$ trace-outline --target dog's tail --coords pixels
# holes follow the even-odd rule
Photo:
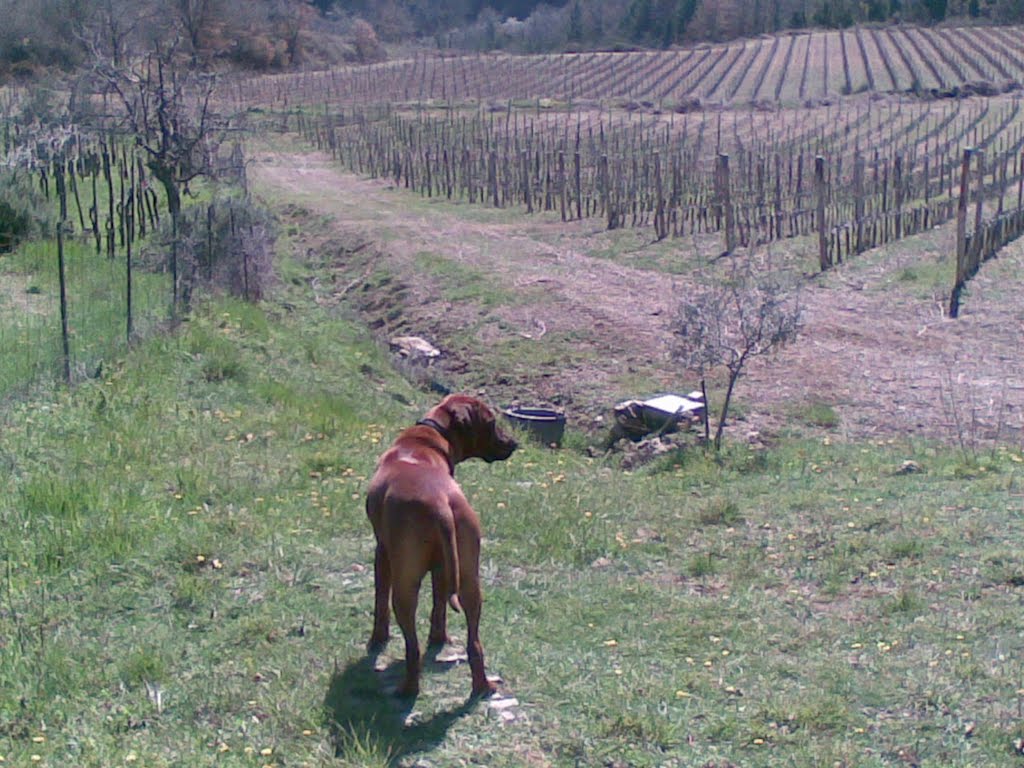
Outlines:
[[[454,520],[451,515],[445,515],[440,518],[442,548],[443,552],[443,565],[445,580],[449,593],[448,602],[453,611],[461,613],[462,607],[458,596],[460,589],[459,562],[457,541]]]

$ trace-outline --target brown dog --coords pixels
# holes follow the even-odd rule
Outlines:
[[[454,478],[454,466],[465,459],[477,457],[489,462],[507,459],[518,445],[498,428],[493,412],[480,400],[464,395],[449,395],[414,426],[403,430],[389,449],[382,454],[369,486],[366,507],[377,541],[375,556],[375,621],[368,648],[378,652],[389,639],[389,592],[392,599],[395,617],[405,639],[406,676],[397,694],[414,697],[419,689],[420,653],[414,621],[421,581],[428,571],[432,577],[433,605],[428,643],[435,646],[447,642],[446,602],[456,611],[465,610],[468,627],[467,651],[472,675],[472,695],[477,696],[492,694],[496,688],[485,676],[483,652],[478,633],[482,596],[479,580],[480,522]]]

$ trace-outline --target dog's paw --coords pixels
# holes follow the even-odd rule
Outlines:
[[[411,683],[407,681],[394,690],[394,695],[396,698],[405,699],[416,698],[419,693],[419,682]]]
[[[471,695],[473,699],[489,698],[499,691],[496,683],[486,679],[483,684],[474,684]]]

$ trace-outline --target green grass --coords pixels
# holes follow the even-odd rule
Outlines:
[[[57,244],[55,237],[21,243],[12,253],[0,254],[0,397],[63,374]],[[126,283],[124,247],[115,233],[115,259],[106,257],[105,233],[101,253],[97,253],[92,231],[83,231],[69,182],[65,245],[65,262],[71,374],[76,380],[95,374],[97,367],[119,355],[126,345]],[[146,241],[135,243],[135,268],[133,272],[133,334],[144,335],[169,317],[171,298],[170,276],[143,271],[139,255]],[[84,222],[89,226],[88,208],[94,203],[91,178],[76,179]],[[101,230],[105,228],[108,209],[108,189],[101,176],[95,190]],[[45,202],[41,196],[37,205],[48,209],[51,220],[57,221],[59,204],[55,193]],[[207,195],[207,185],[195,186],[201,196]],[[160,213],[164,212],[163,194],[159,193]],[[120,196],[119,183],[115,181],[114,194]]]
[[[56,241],[38,241],[22,245],[16,252],[0,259],[0,394],[25,387],[41,376],[58,377],[62,369],[60,296]],[[91,244],[83,240],[70,240],[65,243],[65,255],[70,355],[72,374],[76,379],[93,373],[100,363],[115,356],[126,344],[126,282],[123,256],[111,262],[105,255],[97,255]],[[135,334],[144,334],[169,315],[170,284],[168,275],[149,273],[137,269],[133,273],[133,313]]]
[[[471,703],[466,665],[429,665],[419,699],[404,707],[387,695],[401,669],[401,641],[393,640],[376,671],[362,650],[372,623],[372,538],[361,507],[367,479],[381,449],[433,402],[395,375],[370,336],[311,301],[301,278],[261,307],[221,301],[204,304],[175,336],[148,339],[74,390],[6,402],[0,413],[0,754],[8,765],[138,765],[531,765],[742,766],[905,765],[912,755],[921,766],[1015,765],[1023,693],[1020,541],[1022,457],[1018,449],[993,450],[967,466],[963,455],[931,446],[789,441],[762,452],[729,445],[719,458],[692,452],[629,475],[598,458],[526,445],[507,463],[460,465],[458,477],[484,522],[482,635],[490,670],[520,702],[516,719],[505,725],[484,703]],[[904,460],[914,460],[924,471],[899,474]],[[453,615],[451,633],[462,639],[465,624]],[[291,262],[282,272],[299,278],[305,268]],[[420,600],[423,635],[429,599]]]
[[[456,302],[470,301],[479,303],[482,307],[490,307],[520,303],[525,300],[521,294],[495,283],[494,277],[479,269],[473,268],[439,254],[427,252],[420,252],[414,256],[414,266],[417,272],[427,274],[437,279],[442,288],[444,298],[449,301]],[[539,292],[535,289],[527,293],[534,296]]]
[[[789,410],[791,418],[798,422],[811,426],[832,429],[838,427],[841,421],[839,416],[833,407],[828,403],[817,401],[812,401],[794,405]]]

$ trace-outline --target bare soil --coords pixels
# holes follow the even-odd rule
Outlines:
[[[591,425],[621,399],[695,388],[697,381],[672,363],[670,353],[676,341],[670,328],[676,306],[694,288],[693,275],[670,275],[640,259],[645,232],[633,233],[638,249],[607,255],[609,244],[600,220],[564,223],[555,217],[428,200],[408,191],[346,173],[318,153],[262,151],[250,168],[258,192],[283,212],[294,242],[325,264],[320,284],[323,300],[351,307],[385,339],[398,334],[422,335],[442,350],[435,377],[460,388],[483,391],[494,403],[545,402],[560,405],[577,425]],[[948,226],[863,256],[826,274],[801,277],[802,328],[799,340],[773,357],[752,361],[737,387],[738,419],[730,426],[735,436],[769,439],[783,429],[815,429],[800,418],[808,403],[827,404],[839,415],[836,438],[885,440],[914,436],[974,446],[990,440],[1019,441],[1024,433],[1024,305],[1022,301],[1024,241],[1011,245],[973,280],[957,321],[942,314],[952,275],[953,230]],[[479,296],[452,297],[443,270],[422,268],[424,255],[479,278]],[[798,251],[814,245],[795,242],[784,246],[789,263],[801,263]],[[716,246],[679,240],[679,251]],[[488,301],[487,290],[500,291],[509,301]],[[503,359],[494,350],[514,351]]]

